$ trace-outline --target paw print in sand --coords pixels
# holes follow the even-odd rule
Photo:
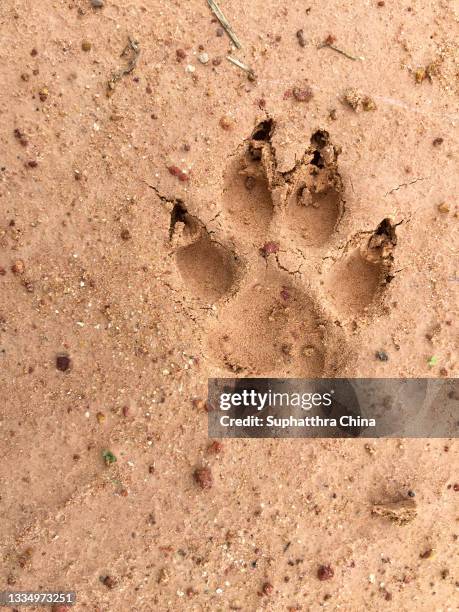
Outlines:
[[[224,190],[216,227],[210,231],[178,201],[172,212],[171,227],[172,253],[179,272],[183,291],[206,312],[203,328],[204,353],[221,369],[221,375],[303,377],[337,376],[346,359],[346,337],[359,319],[372,316],[391,276],[394,249],[396,242],[395,227],[389,219],[383,219],[374,231],[344,236],[340,229],[346,213],[344,188],[338,165],[339,152],[325,130],[318,130],[311,135],[310,145],[292,170],[283,173],[277,169],[275,150],[272,143],[275,124],[271,120],[260,123],[234,156],[224,176]]]

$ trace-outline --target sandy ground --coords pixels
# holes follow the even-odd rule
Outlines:
[[[79,594],[75,610],[107,611],[332,610],[444,611],[458,609],[459,474],[456,440],[227,440],[217,445],[207,438],[206,384],[211,375],[455,377],[458,373],[458,96],[459,92],[458,5],[452,1],[221,1],[223,8],[243,46],[236,51],[203,0],[107,2],[94,10],[89,0],[5,0],[1,8],[0,169],[0,429],[1,573],[3,590],[70,588]],[[418,514],[404,526],[371,512],[372,505],[414,496]],[[229,52],[251,68],[248,74],[225,58]],[[118,461],[103,462],[108,449]]]

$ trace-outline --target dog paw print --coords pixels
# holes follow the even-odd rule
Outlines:
[[[390,279],[396,242],[395,225],[388,219],[382,220],[374,231],[347,236],[341,230],[346,214],[346,198],[338,163],[339,149],[333,145],[327,132],[319,129],[311,135],[309,146],[291,171],[278,171],[272,140],[275,128],[274,121],[268,120],[259,124],[233,157],[224,175],[224,187],[218,220],[211,231],[180,202],[176,202],[171,217],[171,250],[179,275],[181,288],[195,306],[204,310],[203,337],[204,351],[224,373],[245,376],[316,377],[337,375],[346,360],[346,336],[361,319],[370,317],[375,310]]]

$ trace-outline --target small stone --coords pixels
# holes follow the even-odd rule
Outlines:
[[[415,82],[418,84],[422,83],[425,79],[427,75],[426,70],[425,68],[421,67],[417,69],[416,70],[414,74]]]
[[[180,48],[176,50],[176,55],[177,61],[181,61],[186,58],[186,52],[182,49]]]
[[[385,351],[381,350],[380,350],[375,353],[376,358],[381,361],[386,362],[389,360],[389,356],[388,355]]]
[[[446,568],[441,571],[441,577],[444,581],[450,574],[449,569]]]
[[[97,420],[99,424],[103,424],[106,420],[106,418],[105,414],[101,412],[97,412],[96,417]]]
[[[202,399],[193,399],[193,406],[199,410],[205,410],[206,408],[206,400]]]
[[[21,145],[25,147],[28,145],[28,142],[26,137],[22,131],[18,128],[15,128],[14,133],[14,135]]]
[[[212,474],[210,468],[206,467],[198,468],[194,471],[194,478],[198,485],[203,489],[210,489],[213,485],[213,479]]]
[[[425,560],[429,559],[433,559],[435,556],[435,550],[432,548],[428,548],[430,549],[426,549],[423,553],[420,554],[420,558]]]
[[[334,572],[333,568],[329,565],[320,565],[317,571],[317,576],[319,580],[324,581],[329,580],[334,577]]]
[[[103,0],[91,0],[91,6],[94,8],[101,8],[105,5],[104,4]]]
[[[157,581],[160,584],[167,584],[169,581],[170,577],[169,573],[166,568],[162,568],[159,572],[158,576]]]
[[[27,162],[27,166],[31,168],[36,168],[38,166],[38,162],[35,160],[30,160]]]
[[[61,354],[56,356],[56,368],[60,371],[64,372],[68,370],[70,370],[69,369],[71,365],[71,360],[69,356],[65,354]]]
[[[115,588],[117,584],[117,580],[113,576],[107,575],[101,579],[102,582],[107,588],[111,590]]]
[[[23,261],[24,260],[16,260],[13,264],[11,268],[12,272],[17,275],[22,275],[25,271],[25,265]]]
[[[332,45],[336,43],[337,39],[337,37],[331,34],[328,34],[324,41],[324,44],[327,45]]]
[[[412,498],[414,498],[416,495],[414,491],[412,490],[408,490],[407,495]]]
[[[292,90],[293,97],[298,101],[301,102],[309,102],[313,97],[313,91],[311,87],[307,86],[306,86],[302,88],[298,87],[294,87]]]
[[[207,451],[208,453],[213,454],[219,454],[223,452],[223,445],[221,441],[215,440],[208,446]]]
[[[223,37],[224,33],[224,32],[223,28],[218,27],[216,31],[216,35],[219,37]]]
[[[364,96],[363,100],[362,101],[362,107],[364,111],[372,111],[377,109],[376,103],[374,101],[370,96]]]
[[[444,140],[442,137],[438,137],[434,139],[432,143],[433,145],[433,146],[437,147],[443,144]]]
[[[450,208],[448,204],[444,202],[440,204],[437,207],[439,211],[440,212],[445,214],[450,212]]]
[[[222,62],[222,58],[218,56],[214,58],[213,57],[212,64],[214,66],[219,66]]]
[[[81,45],[82,50],[86,52],[88,52],[90,51],[92,46],[90,42],[88,40],[84,40]]]
[[[178,166],[173,165],[168,167],[168,170],[170,174],[177,177],[181,182],[185,182],[189,180],[189,175],[185,172],[181,170]]]
[[[262,593],[267,596],[269,596],[273,594],[274,588],[272,584],[268,582],[265,582],[263,585],[262,589]]]
[[[43,102],[47,99],[49,95],[49,91],[47,87],[43,87],[43,88],[39,90],[38,95],[39,95],[39,99]]]
[[[306,41],[304,35],[304,31],[303,29],[299,29],[296,33],[296,35],[298,42],[301,47],[305,47],[306,45]]]
[[[131,238],[131,234],[129,230],[125,228],[121,231],[120,235],[122,239],[122,240],[126,241],[130,239]]]
[[[275,242],[271,241],[268,242],[267,242],[260,248],[260,252],[263,257],[267,257],[271,254],[276,254],[279,250],[279,244]]]
[[[221,128],[227,131],[231,130],[233,128],[234,124],[234,120],[230,117],[226,115],[226,116],[221,117],[219,123]]]
[[[456,492],[458,492],[459,490],[459,483],[455,483],[453,486],[453,490]]]
[[[374,101],[370,96],[363,94],[354,88],[348,88],[344,93],[343,98],[344,102],[350,106],[356,113],[362,110],[367,111],[372,111],[377,109],[376,105]]]
[[[207,64],[209,61],[209,57],[208,53],[204,52],[200,54],[199,53],[198,58],[199,62],[203,64]]]

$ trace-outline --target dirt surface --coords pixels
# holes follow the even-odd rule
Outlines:
[[[329,610],[453,611],[458,601],[459,474],[456,440],[441,440],[208,440],[205,404],[207,377],[218,375],[453,377],[458,375],[458,97],[459,93],[458,8],[454,1],[276,2],[220,2],[243,47],[235,50],[204,0],[113,2],[93,9],[89,0],[60,2],[5,0],[1,10],[0,297],[0,530],[2,590],[71,588],[79,593],[75,610],[108,611]],[[417,510],[392,521],[393,505],[414,496]],[[228,52],[248,66],[249,73],[225,59]]]

